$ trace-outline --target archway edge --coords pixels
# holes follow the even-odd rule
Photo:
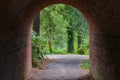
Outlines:
[[[49,1],[41,0],[36,1],[38,0],[34,0],[34,3],[30,4],[29,9],[25,12],[28,12],[30,14],[28,15],[35,16],[43,9],[48,6],[56,4],[64,4],[72,6],[76,8],[82,12],[83,14],[84,16],[85,14],[85,17],[89,15],[88,12],[89,14],[89,8],[93,8],[89,6],[91,6],[91,2],[88,0],[47,0]],[[32,10],[32,14],[31,12]]]
[[[114,65],[119,64],[119,60],[120,60],[118,57],[117,58],[118,54],[116,54],[117,56],[113,56],[113,59],[112,59],[108,56],[111,56],[115,52],[119,53],[120,51],[118,50],[119,48],[118,41],[120,45],[120,38],[118,38],[116,37],[120,35],[119,32],[120,32],[119,25],[120,27],[119,21],[120,23],[120,15],[119,17],[120,9],[120,5],[119,7],[120,0],[117,0],[116,2],[113,0],[78,0],[56,0],[51,0],[47,1],[39,1],[34,4],[28,12],[34,10],[32,15],[34,16],[35,15],[41,10],[47,6],[54,4],[58,4],[60,3],[64,4],[71,5],[81,11],[85,17],[88,22],[90,26],[90,54],[91,52],[90,56],[91,64],[90,70],[93,77],[97,80],[106,80],[113,79],[111,80],[120,79],[116,74],[118,72],[113,70],[116,69],[119,71],[120,71],[120,69],[114,66]],[[116,49],[112,48],[113,46],[116,47],[117,45],[117,48]],[[108,65],[110,64],[112,64],[110,68]],[[116,43],[112,43],[110,46],[111,41]],[[114,59],[117,60],[114,64]],[[110,72],[109,74],[106,72]],[[112,75],[110,74],[112,72]]]
[[[0,72],[0,80],[25,80],[26,76],[29,74],[31,67],[30,68],[31,63],[30,49],[31,51],[30,41],[31,25],[33,20],[35,16],[40,10],[49,5],[58,3],[62,3],[71,5],[79,9],[85,16],[90,26],[90,48],[91,46],[90,52],[91,66],[90,70],[92,74],[93,77],[97,80],[120,80],[120,67],[119,69],[120,60],[119,55],[120,57],[120,46],[119,48],[120,42],[120,4],[119,6],[120,0],[69,0],[65,0],[64,2],[61,0],[10,0],[0,0],[0,11],[1,18],[0,19],[0,46],[1,44],[0,51],[0,62],[1,60],[0,67],[1,67]]]

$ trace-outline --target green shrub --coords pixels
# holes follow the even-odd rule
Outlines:
[[[79,48],[77,51],[78,54],[83,55],[85,54],[85,52],[83,48]]]
[[[66,53],[67,51],[65,47],[62,47],[62,48],[58,46],[59,47],[55,47],[54,45],[52,54],[68,54]]]
[[[83,43],[82,43],[80,48],[78,50],[77,48],[77,53],[82,55],[85,54],[83,55],[88,55],[89,53],[89,39],[87,38],[85,39],[83,39]]]
[[[40,36],[36,36],[36,33],[34,32],[32,32],[32,63],[33,67],[34,67],[42,68],[42,60],[44,59],[46,52],[45,54],[46,49],[45,51],[46,48],[44,42],[44,41]]]
[[[90,64],[88,59],[87,61],[83,61],[80,66],[84,69],[88,69]]]
[[[85,44],[81,45],[81,47],[77,49],[77,53],[81,55],[88,55],[89,53],[89,45],[88,44]]]

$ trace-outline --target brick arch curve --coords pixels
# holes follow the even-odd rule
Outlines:
[[[39,1],[33,2],[35,3],[31,5],[33,6],[30,6],[30,7],[27,12],[31,11],[29,12],[33,11],[34,12],[30,14],[35,15],[38,13],[40,13],[38,12],[48,6],[55,4],[65,4],[70,5],[80,10],[82,11],[80,12],[84,12],[85,8],[86,8],[88,7],[86,5],[82,5],[85,3],[82,1],[77,0],[79,1],[75,0],[77,1],[70,0],[52,0],[46,1],[43,0]],[[41,4],[41,2],[42,2],[42,3]],[[87,2],[86,1],[86,3],[87,3]],[[85,7],[85,6],[86,6],[87,7]]]
[[[85,16],[90,26],[90,63],[91,61],[90,73],[93,77],[96,80],[120,80],[120,67],[119,69],[120,63],[120,57],[119,59],[120,53],[120,46],[119,48],[120,42],[120,4],[119,6],[120,0],[92,0],[0,0],[0,51],[0,80],[25,80],[28,76],[31,70],[31,46],[30,41],[31,25],[33,21],[36,14],[42,9],[46,6],[50,5],[51,4],[60,3],[69,4],[79,9]]]

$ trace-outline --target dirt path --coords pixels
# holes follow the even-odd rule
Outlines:
[[[55,59],[55,61],[50,63],[47,65],[47,69],[43,70],[33,69],[33,71],[30,79],[28,80],[76,80],[80,78],[82,76],[88,73],[88,70],[83,70],[80,66],[81,62],[85,60],[88,60],[89,58],[88,56],[72,55],[48,55],[46,56],[50,59]]]

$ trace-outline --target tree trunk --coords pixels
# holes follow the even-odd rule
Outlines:
[[[81,44],[81,40],[82,42],[81,38],[81,34],[80,29],[77,34],[77,40],[78,48],[80,48]]]
[[[52,52],[52,36],[50,32],[48,35],[48,47],[51,54]]]
[[[36,33],[37,37],[40,33],[40,12],[36,17],[33,24],[33,29]]]
[[[49,21],[48,30],[46,30],[48,40],[47,38],[48,43],[48,47],[51,54],[52,52],[52,30],[50,25],[51,25]]]
[[[68,53],[73,53],[74,51],[74,33],[72,28],[71,27],[67,27],[67,32],[68,36],[67,45],[68,43],[67,49]]]

